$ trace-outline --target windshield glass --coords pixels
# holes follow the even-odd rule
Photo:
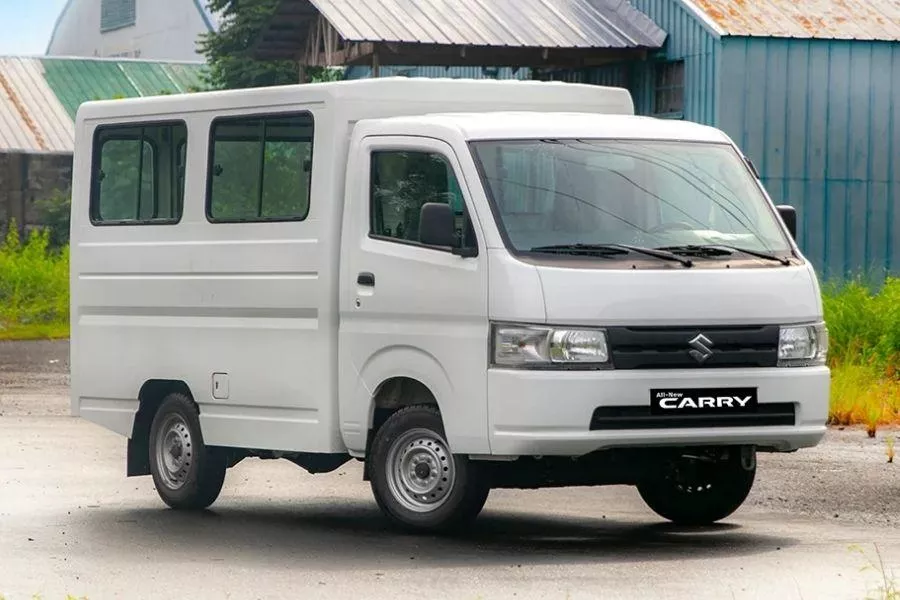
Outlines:
[[[789,244],[747,165],[732,147],[724,144],[659,141],[577,140],[476,141],[472,145],[508,241],[517,251],[526,252],[548,247],[575,244],[630,244],[653,248],[722,244],[760,252],[789,254]]]

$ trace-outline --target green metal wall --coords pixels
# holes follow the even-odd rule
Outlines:
[[[826,278],[838,279],[854,274],[894,271],[900,266],[900,219],[896,205],[900,198],[900,160],[895,156],[900,147],[900,122],[896,109],[900,99],[900,45],[884,42],[749,38],[724,38],[722,44],[721,97],[719,126],[732,136],[758,167],[775,202],[796,205],[800,214],[798,242]]]
[[[632,0],[633,4],[657,23],[668,35],[664,50],[664,59],[669,60],[683,60],[685,64],[685,93],[683,119],[717,125],[719,95],[718,74],[720,70],[720,43],[718,38],[677,0]],[[654,66],[652,61],[639,65],[633,90],[637,110],[642,114],[654,114]]]

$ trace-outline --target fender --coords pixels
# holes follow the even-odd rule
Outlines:
[[[341,432],[345,444],[350,451],[360,453],[365,452],[368,432],[373,422],[375,407],[375,394],[381,384],[393,378],[404,377],[418,381],[428,388],[434,396],[441,412],[448,443],[455,454],[489,454],[489,446],[486,433],[487,427],[486,418],[478,419],[479,410],[469,406],[465,399],[456,397],[457,393],[445,370],[434,356],[418,348],[398,345],[386,347],[373,354],[361,368],[353,368],[356,381],[349,398],[341,398]],[[487,407],[481,407],[482,413]]]

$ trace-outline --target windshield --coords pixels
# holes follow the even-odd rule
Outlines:
[[[758,252],[790,254],[790,247],[772,210],[743,159],[727,144],[659,141],[577,140],[476,141],[472,144],[503,231],[516,252],[539,252],[549,247],[570,245],[629,244],[650,248],[668,248],[722,244]]]

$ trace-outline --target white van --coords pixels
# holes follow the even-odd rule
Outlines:
[[[312,473],[331,472],[352,459],[363,462],[377,502],[393,523],[414,530],[447,529],[477,516],[491,488],[634,484],[652,510],[675,523],[702,524],[724,519],[743,503],[755,479],[756,451],[787,452],[816,445],[825,433],[829,394],[827,339],[816,275],[793,241],[794,211],[774,206],[745,157],[723,132],[693,123],[636,117],[626,90],[561,83],[387,79],[88,103],[78,111],[71,232],[72,412],[127,437],[127,475],[152,475],[161,498],[174,509],[204,509],[217,499],[228,468],[249,457],[288,459]]]

